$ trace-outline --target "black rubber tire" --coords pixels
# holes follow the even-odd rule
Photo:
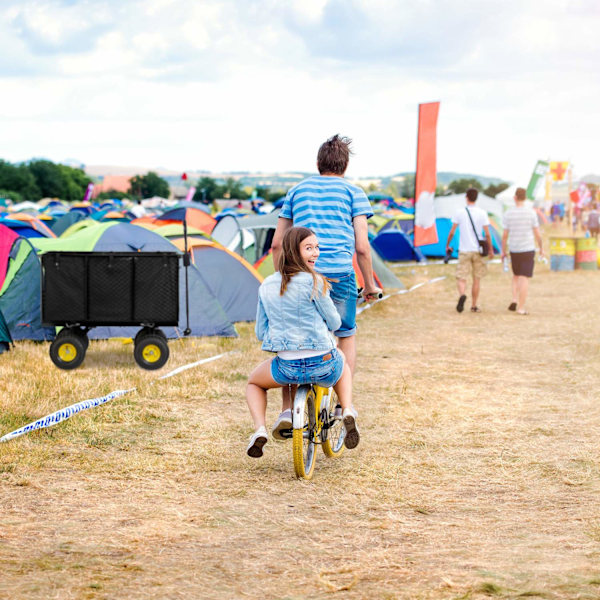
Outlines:
[[[154,331],[150,328],[148,327],[144,327],[138,331],[133,341],[134,342],[134,346],[137,346],[142,337],[146,335],[151,335]]]
[[[50,346],[49,352],[52,362],[58,367],[65,370],[71,370],[76,368],[81,365],[84,360],[87,346],[84,339],[80,333],[67,329],[63,329],[57,336]]]
[[[83,343],[86,352],[89,346],[89,339],[85,330],[78,328],[77,329],[73,329],[73,332],[81,337]]]
[[[134,348],[134,357],[137,364],[142,368],[149,370],[155,370],[161,368],[167,361],[169,357],[169,351],[168,344],[165,338],[159,334],[153,333],[149,333],[140,336]]]

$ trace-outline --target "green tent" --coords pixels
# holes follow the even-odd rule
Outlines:
[[[0,311],[0,354],[10,349],[10,344],[12,344],[12,339],[8,327],[1,310]]]

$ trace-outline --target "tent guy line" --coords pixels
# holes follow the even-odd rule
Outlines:
[[[54,412],[1,437],[0,442],[7,442],[29,432],[53,426],[87,409],[102,405],[114,399],[135,391],[135,387],[127,389],[114,391],[102,397],[81,401],[72,405]],[[232,351],[223,353],[181,366],[166,374],[156,380],[166,379],[191,368],[217,360],[227,355],[234,353],[236,351]]]
[[[369,309],[372,306],[389,298],[396,295],[408,293],[413,291],[425,285],[429,284],[446,279],[446,276],[441,276],[427,281],[416,284],[407,290],[408,289],[399,290],[390,294],[386,294],[380,299],[363,304],[357,308],[357,314],[359,314],[365,310]]]

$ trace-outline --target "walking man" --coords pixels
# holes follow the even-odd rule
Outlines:
[[[452,220],[453,224],[448,236],[446,247],[447,252],[450,251],[450,243],[458,226],[459,230],[459,254],[456,275],[459,298],[456,309],[459,313],[463,311],[467,297],[465,293],[468,275],[472,274],[471,305],[471,311],[478,313],[482,311],[478,303],[480,291],[480,280],[487,274],[487,266],[480,251],[480,239],[481,231],[485,232],[485,241],[481,243],[487,246],[487,256],[493,258],[493,245],[489,228],[490,224],[487,212],[475,205],[478,195],[478,190],[474,188],[469,188],[466,193],[467,206],[456,213]]]
[[[525,307],[528,290],[529,280],[533,274],[536,241],[542,258],[544,254],[542,240],[539,230],[538,217],[533,209],[525,206],[526,192],[525,188],[517,188],[515,194],[515,207],[511,208],[504,214],[503,223],[504,231],[502,241],[502,260],[507,256],[507,245],[510,249],[510,255],[513,274],[512,287],[512,300],[508,309],[522,315],[528,314]]]
[[[317,167],[320,174],[308,178],[290,189],[282,206],[272,244],[274,265],[278,264],[283,235],[291,226],[304,226],[314,231],[319,242],[320,254],[315,266],[316,270],[326,276],[331,284],[331,297],[341,317],[341,327],[335,332],[339,347],[353,373],[356,360],[356,314],[357,288],[352,258],[356,252],[358,266],[364,280],[363,297],[367,300],[376,297],[382,290],[376,286],[373,275],[367,220],[373,214],[368,198],[362,189],[346,180],[344,176],[352,153],[350,138],[335,135],[320,145],[317,157]],[[273,429],[273,436],[279,440],[278,431],[291,427],[290,399],[287,388],[283,388],[283,410]]]

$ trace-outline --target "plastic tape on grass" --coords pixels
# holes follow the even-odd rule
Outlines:
[[[104,396],[92,399],[84,400],[50,414],[7,434],[0,438],[0,442],[7,442],[24,434],[56,425],[85,410],[102,405],[114,399],[136,390],[136,387],[127,389],[114,391]],[[191,363],[182,366],[158,378],[159,380],[171,377],[193,367],[220,359],[232,352],[227,352]]]

